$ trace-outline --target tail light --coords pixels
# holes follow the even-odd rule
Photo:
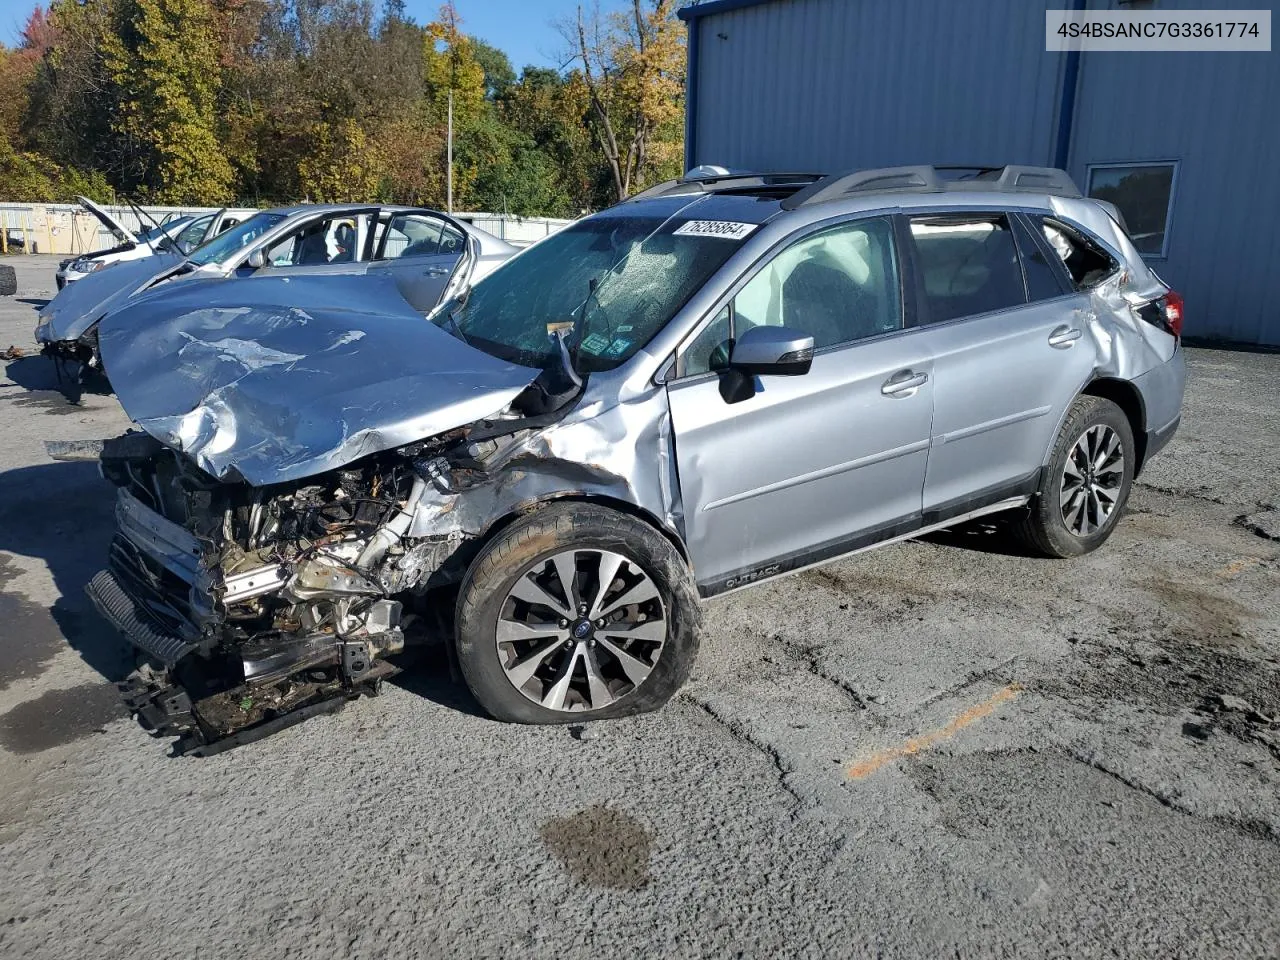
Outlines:
[[[1173,290],[1168,290],[1164,296],[1148,303],[1137,310],[1139,317],[1145,321],[1165,330],[1180,340],[1182,334],[1184,302],[1182,296]]]

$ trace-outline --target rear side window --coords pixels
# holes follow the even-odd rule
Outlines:
[[[1010,308],[1026,303],[1026,291],[1015,242],[1007,217],[966,214],[912,218],[910,226],[923,296],[926,322],[933,323]]]
[[[1105,250],[1076,230],[1062,223],[1045,218],[1042,222],[1043,233],[1050,246],[1060,258],[1077,290],[1085,290],[1095,286],[1114,272],[1120,266]]]
[[[1013,225],[1027,288],[1028,300],[1032,302],[1051,299],[1070,293],[1072,289],[1061,269],[1047,258],[1054,255],[1043,243],[1039,243],[1029,229],[1024,219],[1013,217]]]

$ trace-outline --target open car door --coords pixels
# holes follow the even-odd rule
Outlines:
[[[478,243],[460,223],[437,211],[422,209],[405,211],[387,211],[379,218],[378,235],[369,273],[391,275],[403,297],[417,310],[424,313],[432,309],[443,299],[466,286],[478,255]]]

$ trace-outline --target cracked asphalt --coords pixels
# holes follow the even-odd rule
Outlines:
[[[113,397],[89,393],[74,407],[55,391],[52,368],[39,356],[9,361],[0,380],[0,956],[32,958],[131,957],[847,956],[1277,957],[1280,948],[1280,356],[1193,349],[1182,431],[1137,483],[1126,514],[1103,550],[1072,562],[1021,557],[990,523],[888,548],[708,603],[701,658],[685,691],[659,714],[583,727],[529,729],[482,718],[464,688],[450,682],[442,653],[427,650],[383,696],[211,760],[174,759],[121,711],[111,684],[129,668],[127,652],[90,610],[82,587],[104,558],[111,527],[111,495],[92,465],[50,462],[43,440],[110,437],[128,425]],[[0,300],[0,348],[30,350],[37,306],[52,293],[53,258],[18,258],[19,295]]]

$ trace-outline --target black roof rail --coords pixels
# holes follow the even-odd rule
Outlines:
[[[866,170],[831,176],[813,183],[783,201],[781,206],[788,211],[803,206],[843,199],[850,196],[888,192],[1025,192],[1079,198],[1083,194],[1067,173],[1061,169],[1015,165],[997,166],[941,166],[921,165]],[[953,176],[961,171],[968,172],[968,176]]]
[[[806,172],[779,172],[769,173],[749,172],[708,176],[688,177],[664,181],[627,198],[630,201],[670,195],[693,193],[711,193],[758,189],[795,187],[800,188],[823,179],[825,174]]]

